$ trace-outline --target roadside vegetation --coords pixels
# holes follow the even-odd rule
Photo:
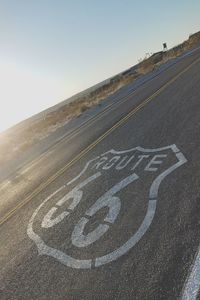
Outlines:
[[[96,105],[101,105],[101,103],[104,99],[132,81],[145,74],[153,70],[163,63],[178,56],[191,49],[200,43],[200,31],[191,36],[181,44],[167,51],[161,51],[145,58],[136,65],[125,71],[111,78],[108,83],[103,85],[83,96],[80,96],[71,103],[59,106],[59,108],[49,112],[48,111],[38,115],[38,117],[28,119],[0,134],[0,162],[3,164],[9,159],[16,157],[23,151],[41,140],[74,118],[78,117],[89,108]]]

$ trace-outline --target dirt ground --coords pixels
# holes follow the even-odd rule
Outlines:
[[[31,118],[24,121],[9,129],[4,132],[0,133],[0,163],[4,163],[9,160],[14,159],[20,155],[24,151],[33,145],[40,142],[44,138],[71,120],[81,115],[84,111],[93,106],[98,105],[107,97],[115,92],[122,87],[154,69],[159,65],[169,60],[182,54],[190,49],[200,42],[200,32],[197,32],[189,37],[188,39],[181,44],[165,52],[162,51],[154,54],[148,58],[144,58],[139,64],[129,69],[122,73],[111,78],[108,83],[103,85],[83,96],[79,97],[72,102],[59,107],[57,110],[49,112],[44,111],[41,115],[41,113],[35,118]]]

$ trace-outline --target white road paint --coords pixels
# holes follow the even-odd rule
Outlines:
[[[196,300],[199,292],[200,290],[200,247],[199,247],[191,269],[191,271],[188,278],[187,279],[184,288],[182,298],[182,300]]]
[[[138,161],[136,163],[132,168],[131,171],[132,169],[132,171],[136,169],[143,160],[144,159],[150,158],[149,157],[149,155],[141,155],[137,156],[139,157]]]
[[[176,169],[182,165],[187,162],[187,160],[181,152],[177,152],[179,153],[176,153],[176,158],[177,156],[178,162],[174,165],[173,165],[158,176],[153,182],[150,189],[149,198],[151,199],[155,199],[157,197],[158,193],[159,187],[164,178],[174,171]]]
[[[58,208],[56,207],[52,207],[49,212],[45,215],[41,224],[42,228],[50,228],[61,222],[65,217],[69,215],[70,212],[69,211],[65,211],[60,214],[60,215],[53,219],[52,217],[56,212]]]
[[[167,156],[166,154],[163,154],[159,155],[155,155],[147,165],[145,168],[145,171],[153,171],[153,172],[158,170],[158,167],[153,166],[155,165],[159,165],[163,163],[163,161],[161,160],[157,160],[157,158],[166,158]]]
[[[103,221],[111,224],[114,223],[120,211],[121,207],[121,202],[119,198],[120,197],[112,196],[121,190],[131,183],[139,178],[136,174],[132,174],[124,179],[118,183],[107,192],[95,202],[93,206],[89,208],[85,215],[91,217],[93,216],[100,210],[104,207],[108,207],[109,211]],[[79,247],[85,247],[93,243],[106,233],[109,228],[109,224],[101,224],[94,230],[86,235],[84,235],[84,229],[89,220],[87,217],[82,217],[75,227],[72,233],[72,245]]]
[[[159,187],[164,178],[187,161],[184,156],[174,144],[166,147],[155,149],[146,149],[138,147],[123,151],[119,151],[111,150],[89,161],[79,175],[70,181],[68,185],[78,180],[85,172],[91,166],[91,170],[98,169],[97,173],[91,176],[79,184],[57,202],[44,217],[41,226],[45,228],[52,227],[61,222],[77,207],[81,200],[83,195],[82,188],[93,181],[95,181],[109,169],[112,168],[114,163],[116,172],[120,172],[120,168],[116,168],[117,164],[121,163],[127,166],[129,162],[135,157],[131,153],[136,151],[146,153],[145,155],[138,155],[135,166],[128,171],[136,168],[144,158],[148,165],[147,171],[158,172],[158,165],[162,164],[163,160],[156,160],[166,158],[166,153],[162,154],[156,154],[152,160],[152,154],[167,150],[171,150],[178,162],[172,164],[169,168],[166,169],[155,178],[152,183],[149,192],[149,198],[145,216],[137,231],[131,237],[131,238],[118,248],[108,254],[92,259],[83,260],[72,257],[57,249],[48,246],[42,239],[33,229],[34,220],[40,210],[47,202],[52,200],[56,194],[67,186],[62,187],[51,195],[36,209],[31,218],[28,225],[27,232],[28,236],[34,241],[37,246],[40,255],[47,255],[53,257],[63,264],[69,267],[87,269],[93,266],[98,267],[115,260],[126,253],[135,246],[137,242],[141,239],[148,229],[151,224],[156,211],[157,199]],[[110,225],[114,223],[120,212],[121,204],[121,200],[115,194],[138,179],[137,175],[134,173],[125,178],[115,185],[101,197],[86,211],[85,216],[81,217],[79,221],[75,226],[71,237],[73,245],[82,249],[95,242],[109,229]],[[84,236],[84,229],[90,218],[94,216],[100,209],[107,206],[109,209],[108,213],[103,222],[95,230]],[[58,207],[61,207],[65,203],[66,205],[71,198],[72,200],[67,207],[61,214],[54,218],[53,217],[56,212]],[[119,162],[121,154],[131,154],[130,159],[123,159]],[[114,158],[107,161],[106,156],[111,154]],[[92,167],[91,163],[99,159]],[[106,163],[106,168],[102,168]],[[100,167],[102,172],[99,171]]]
[[[124,244],[120,247],[114,251],[104,256],[96,258],[95,263],[95,267],[98,267],[109,262],[113,261],[117,259],[121,256],[128,252],[131,248],[135,246],[135,245],[142,237],[145,233],[149,227],[152,221],[155,214],[156,208],[156,198],[155,200],[151,200],[149,201],[146,215],[142,223],[136,233]]]
[[[131,156],[130,158],[127,156],[123,157],[121,161],[116,165],[116,170],[121,170],[125,168],[132,160],[135,156],[135,155]]]
[[[59,207],[52,207],[48,213],[44,216],[41,226],[44,228],[49,228],[54,226],[59,223],[66,217],[70,214],[70,212],[74,210],[81,200],[82,198],[83,193],[81,189],[82,188],[100,176],[102,175],[100,174],[102,173],[98,172],[97,173],[90,177],[85,180],[75,187],[72,191],[68,193],[55,204],[60,207],[61,206],[65,203],[69,201],[71,199],[73,199],[72,203],[68,205],[68,210],[63,212],[59,215],[53,219],[52,217],[56,212],[58,208]]]
[[[172,150],[174,153],[179,152],[179,151],[175,144],[169,146],[153,149],[146,149],[140,146],[139,146],[125,150],[115,151],[117,150],[112,149],[89,161],[86,164],[82,171],[75,177],[70,181],[66,184],[69,185],[71,184],[80,178],[88,169],[92,162],[100,158],[104,158],[103,161],[104,163],[106,160],[105,155],[110,154],[119,154],[130,153],[135,151],[151,153],[164,151],[165,150],[172,149]],[[134,154],[133,157],[134,159]]]
[[[109,162],[110,163],[105,164],[103,167],[104,170],[108,170],[109,169],[117,163],[115,162],[118,162],[119,161],[121,157],[119,156],[115,156],[112,158],[111,159]]]
[[[101,155],[102,156],[110,153],[115,154],[121,154],[133,152],[137,150],[140,152],[153,153],[160,152],[166,150],[172,149],[174,153],[179,152],[179,150],[175,144],[173,144],[168,146],[153,149],[145,148],[144,148],[140,146],[139,146],[125,150],[117,150],[119,151],[112,149],[110,150]]]
[[[30,238],[31,239],[36,243],[38,250],[39,255],[45,255],[53,257],[57,260],[59,261],[66,266],[80,269],[81,268],[85,269],[86,268],[91,268],[91,266],[92,260],[81,260],[75,259],[71,257],[57,249],[47,246],[40,236],[34,232],[33,227],[34,220],[41,208],[59,192],[65,188],[65,185],[64,185],[53,193],[48,197],[40,205],[34,212],[28,224],[27,233]]]
[[[82,247],[86,247],[90,245],[100,239],[100,237],[106,233],[109,228],[109,225],[105,224],[102,224],[98,225],[98,227],[91,232],[90,232],[86,235],[85,236],[83,232],[85,228],[85,227],[89,220],[85,217],[82,217],[79,222],[75,225],[74,230],[72,233],[71,239],[73,245],[80,248]]]
[[[82,176],[88,168],[91,163],[99,158],[99,156],[91,160],[87,163],[82,171],[75,177],[70,181],[66,184],[69,185],[71,184]]]

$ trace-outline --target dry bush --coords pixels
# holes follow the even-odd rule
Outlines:
[[[6,140],[3,136],[3,134],[0,135],[0,164],[10,159],[18,156],[20,152],[24,151],[32,145],[37,143],[41,139],[48,135],[50,133],[54,131],[59,127],[66,123],[70,120],[79,116],[85,111],[89,108],[93,106],[101,103],[105,98],[113,93],[123,86],[136,78],[136,74],[129,74],[125,76],[117,76],[112,78],[110,82],[90,93],[89,95],[81,97],[74,101],[61,107],[55,111],[49,113],[40,118],[33,121],[31,119],[25,122],[24,126],[16,126],[8,130],[6,134]]]
[[[200,32],[197,32],[189,37],[188,40],[185,41],[181,44],[174,47],[166,52],[165,55],[168,58],[173,58],[178,56],[182,54],[186,51],[189,50],[199,43],[200,43]]]
[[[61,107],[55,111],[46,114],[42,117],[35,120],[30,119],[26,121],[21,125],[18,125],[10,129],[4,134],[0,136],[0,162],[5,163],[8,159],[18,155],[22,151],[23,151],[46,136],[51,132],[56,130],[60,126],[62,126],[70,120],[80,115],[89,108],[100,103],[107,97],[122,87],[135,79],[139,76],[147,73],[151,71],[159,64],[172,58],[176,57],[200,43],[200,31],[190,36],[188,40],[177,46],[165,52],[159,52],[149,57],[146,56],[143,60],[139,62],[137,69],[133,74],[130,68],[121,74],[114,77],[107,83],[93,91],[89,94],[78,98],[74,101]]]
[[[197,33],[190,35],[190,36],[188,40],[188,44],[191,46],[193,46],[199,43],[200,43],[200,32],[197,32]]]
[[[144,74],[149,72],[153,70],[154,69],[154,65],[151,60],[147,59],[144,59],[140,64],[138,68],[138,72],[141,74]]]

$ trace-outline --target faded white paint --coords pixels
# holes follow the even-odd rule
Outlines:
[[[61,214],[54,218],[52,218],[53,216],[56,212],[58,208],[56,207],[51,208],[49,212],[44,216],[41,226],[44,228],[48,228],[52,227],[57,224],[61,222],[65,217],[69,215],[70,212],[74,210],[81,200],[82,198],[83,193],[81,189],[82,188],[86,185],[94,180],[100,176],[102,174],[99,172],[88,178],[75,187],[72,191],[68,193],[56,203],[57,206],[61,206],[65,203],[71,199],[74,199],[68,207],[68,210],[61,213]]]
[[[148,204],[147,212],[143,221],[136,233],[124,244],[120,247],[107,255],[96,258],[95,262],[95,266],[98,267],[102,265],[112,261],[115,260],[129,251],[142,237],[145,233],[149,227],[153,219],[156,209],[156,199],[154,200],[150,200]]]
[[[89,208],[85,215],[86,217],[80,219],[80,220],[75,227],[72,233],[72,244],[78,247],[85,247],[97,241],[100,237],[104,235],[109,228],[109,224],[101,224],[94,230],[86,235],[85,236],[83,232],[85,227],[89,220],[87,216],[91,217],[95,215],[98,211],[104,207],[108,207],[109,211],[103,221],[111,224],[114,223],[120,211],[121,206],[121,202],[119,198],[120,197],[112,196],[121,190],[134,181],[139,178],[136,174],[132,174],[124,179],[118,183],[107,192],[95,202],[93,206]]]
[[[183,300],[196,300],[199,292],[200,290],[200,246],[195,257],[194,262],[191,269],[190,273],[186,281],[183,292],[182,299]]]
[[[150,158],[149,157],[149,155],[139,155],[138,158],[139,158],[137,162],[135,164],[131,169],[132,171],[136,169],[143,160],[144,159]]]
[[[107,154],[111,154],[115,155],[115,159],[108,164],[107,164],[106,168],[111,168],[113,162],[119,164],[118,156],[125,153],[130,153],[136,150],[147,154],[138,156],[137,165],[144,159],[148,159],[149,154],[171,149],[178,161],[157,176],[150,187],[149,196],[149,200],[145,217],[137,231],[133,234],[131,238],[118,248],[107,254],[92,260],[93,259],[83,260],[74,258],[64,253],[59,250],[46,245],[39,235],[34,232],[33,228],[33,224],[36,216],[42,207],[55,196],[58,192],[62,190],[65,186],[62,187],[50,196],[36,209],[31,218],[28,225],[27,232],[28,235],[36,244],[40,255],[45,255],[52,256],[63,264],[70,267],[77,268],[91,268],[92,264],[97,267],[115,260],[129,251],[143,236],[148,229],[152,221],[155,214],[159,187],[163,179],[176,169],[187,161],[183,155],[174,144],[169,146],[157,149],[146,149],[139,147],[123,151],[118,151],[112,150],[105,153],[100,156],[100,160],[90,169],[97,168],[97,169],[107,160],[105,158]],[[120,212],[121,202],[119,198],[114,195],[129,184],[138,179],[138,176],[134,173],[125,178],[113,187],[101,197],[91,207],[79,221],[76,225],[72,234],[72,243],[78,247],[85,247],[97,241],[109,228],[109,224],[112,224],[116,219]],[[42,222],[42,227],[47,228],[54,226],[60,222],[61,222],[77,207],[81,200],[83,193],[82,188],[86,185],[97,179],[101,174],[101,172],[97,172],[79,184],[55,204],[45,216]],[[101,224],[93,231],[86,235],[83,234],[84,229],[89,219],[104,206],[109,206],[109,211],[104,220],[105,223]],[[162,153],[162,156],[155,155],[147,169],[152,172],[157,171],[157,166],[162,164],[163,161],[156,159],[165,158]],[[71,204],[69,203],[68,208],[55,218],[53,216],[57,210],[57,206],[61,206],[72,198]],[[86,171],[93,161],[99,159],[99,156],[97,158],[90,160],[80,174],[73,179],[68,184],[74,182],[80,178]],[[133,159],[134,155],[132,155],[130,161]]]
[[[121,157],[119,156],[115,156],[108,162],[110,163],[105,164],[102,169],[107,170],[109,169],[117,163],[115,162],[118,162]]]
[[[85,217],[82,217],[78,223],[75,226],[71,236],[72,244],[77,247],[84,247],[88,246],[97,241],[100,237],[106,233],[109,228],[109,225],[105,224],[102,224],[98,225],[98,227],[91,232],[90,232],[86,235],[85,236],[83,232],[85,227],[89,220]]]
[[[135,156],[136,155],[134,155],[129,158],[126,154],[126,156],[122,158],[122,159],[116,166],[116,170],[121,170],[125,168],[132,160]]]
[[[155,167],[155,165],[159,165],[163,163],[163,160],[156,160],[159,158],[165,158],[168,156],[165,154],[159,154],[161,155],[157,154],[159,155],[155,155],[147,165],[144,170],[147,171],[152,171],[154,172],[158,170],[158,167]]]

